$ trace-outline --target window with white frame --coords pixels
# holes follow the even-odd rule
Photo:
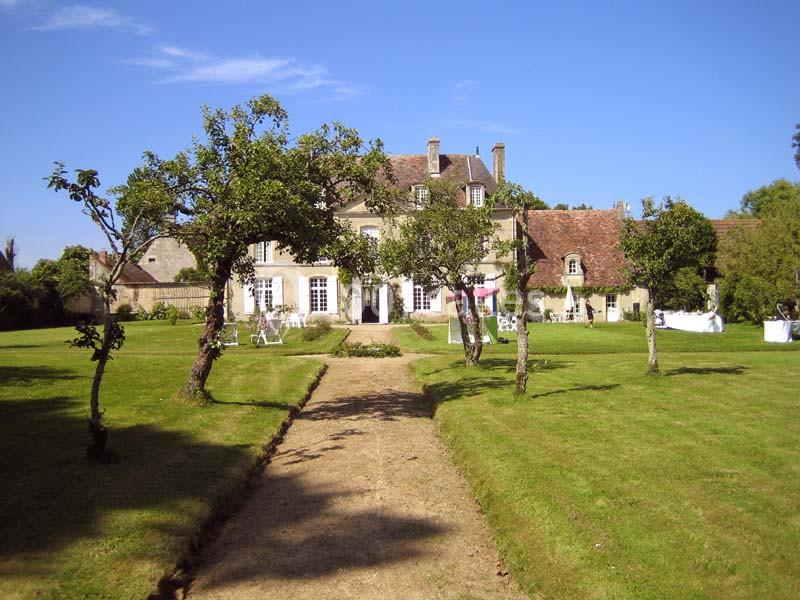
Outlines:
[[[311,312],[327,312],[328,299],[327,296],[327,277],[314,277],[310,279],[310,308]]]
[[[477,207],[482,207],[484,204],[485,193],[485,189],[483,185],[475,184],[468,186],[468,194],[469,202],[472,206]]]
[[[485,287],[485,274],[475,274],[473,275],[467,276],[467,283],[472,285],[477,290]],[[476,306],[479,312],[481,312],[485,305],[485,298],[481,297],[476,297]],[[465,312],[468,312],[467,299],[468,298],[464,297],[464,308]]]
[[[377,241],[379,238],[379,229],[377,226],[373,226],[369,225],[370,226],[361,226],[360,231],[361,235],[371,238]]]
[[[413,292],[413,311],[427,311],[431,309],[431,301],[430,296],[421,285],[414,285]]]
[[[260,242],[255,245],[255,263],[273,263],[273,241],[267,241],[265,242]]]
[[[579,262],[577,258],[570,258],[568,261],[568,266],[567,273],[571,275],[579,273]]]
[[[255,302],[261,312],[268,312],[272,310],[273,304],[273,295],[272,278],[256,278],[254,285]]]
[[[415,185],[413,188],[415,206],[418,208],[423,208],[428,198],[428,189],[423,185]]]

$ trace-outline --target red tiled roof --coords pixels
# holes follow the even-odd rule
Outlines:
[[[624,284],[622,269],[625,259],[618,246],[621,228],[621,219],[618,209],[604,210],[538,210],[529,212],[529,230],[534,242],[537,259],[537,269],[531,281],[530,287],[543,286],[562,286],[562,276],[564,272],[564,255],[574,252],[580,256],[586,286],[615,286]]]
[[[745,218],[741,219],[712,219],[711,222],[714,229],[718,237],[721,238],[726,235],[731,231],[737,229],[752,230],[757,228],[760,224],[762,220],[755,218]]]

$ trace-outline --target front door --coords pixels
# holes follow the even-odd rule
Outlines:
[[[615,322],[619,321],[618,299],[617,294],[606,294],[606,321],[611,322]]]
[[[379,323],[379,307],[380,301],[377,287],[363,287],[363,302],[362,323]]]

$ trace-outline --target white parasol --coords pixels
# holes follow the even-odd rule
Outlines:
[[[572,311],[576,308],[576,304],[574,296],[570,285],[567,286],[566,296],[564,304],[564,310],[565,314],[566,314]]]

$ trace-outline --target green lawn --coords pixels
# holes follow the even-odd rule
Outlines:
[[[533,325],[534,356],[528,396],[516,400],[511,394],[515,346],[491,348],[478,368],[463,368],[458,357],[448,353],[416,362],[415,374],[438,405],[436,416],[446,440],[474,488],[513,572],[529,594],[552,598],[797,598],[800,585],[800,363],[799,344],[766,346],[757,327],[734,326],[718,337],[676,332],[659,332],[662,376],[645,376],[644,334],[640,325],[608,324],[591,331],[568,325]],[[411,331],[394,330],[406,349]]]
[[[208,385],[214,401],[204,407],[169,399],[186,378],[194,353],[199,327],[161,322],[126,323],[127,343],[107,369],[101,400],[110,431],[109,446],[121,456],[121,463],[104,466],[89,466],[83,458],[87,440],[88,395],[93,367],[86,350],[72,349],[62,342],[74,334],[70,328],[0,333],[0,516],[0,598],[144,598],[155,589],[157,582],[185,552],[191,535],[219,500],[234,492],[293,406],[301,400],[323,367],[318,361],[285,357],[280,354],[327,351],[346,330],[314,343],[293,342],[281,348],[230,347],[214,367]]]
[[[628,353],[647,352],[644,324],[635,322],[599,323],[591,330],[579,324],[538,323],[529,325],[531,352],[537,354],[557,355],[565,354]],[[667,330],[657,330],[657,340],[659,352],[687,351],[698,352],[726,352],[752,350],[791,351],[797,344],[770,344],[763,342],[763,327],[747,324],[726,324],[726,331],[720,334],[704,334]],[[461,344],[447,344],[448,325],[425,325],[433,334],[436,339],[429,341],[423,339],[407,326],[397,326],[392,331],[404,352],[440,353],[452,353],[459,354],[463,352]],[[484,347],[486,355],[501,355],[516,354],[516,333],[501,333],[500,336],[507,338],[510,343]]]

